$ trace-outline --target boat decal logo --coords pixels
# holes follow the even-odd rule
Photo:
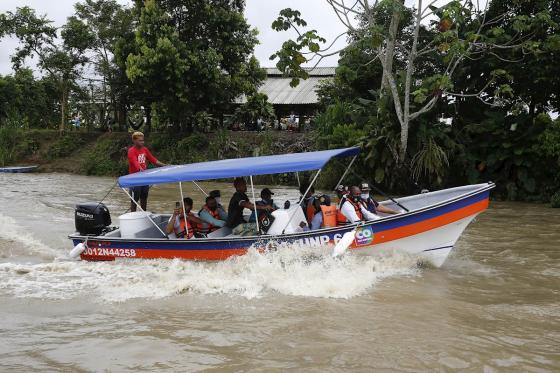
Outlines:
[[[357,229],[357,232],[355,238],[356,243],[358,246],[362,246],[371,244],[374,238],[372,227],[368,226],[369,227],[364,227]]]

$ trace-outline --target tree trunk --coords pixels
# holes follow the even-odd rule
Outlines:
[[[152,105],[148,104],[144,107],[146,118],[146,119],[144,127],[144,132],[146,133],[150,133],[151,129],[151,106]]]
[[[399,22],[400,24],[401,14],[400,10],[395,10],[392,15],[391,22],[389,28],[389,34],[386,45],[386,50],[384,58],[385,61],[382,76],[381,89],[388,88],[387,72],[392,72],[393,58],[394,58],[395,42],[397,37]],[[400,2],[404,3],[404,0],[395,0]]]
[[[61,102],[61,121],[59,127],[59,133],[62,135],[64,132],[65,128],[67,105],[67,98],[68,96],[67,89],[64,85],[62,89]]]

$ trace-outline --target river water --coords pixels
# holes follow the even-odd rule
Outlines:
[[[417,258],[397,254],[366,258],[349,255],[337,261],[311,247],[291,247],[273,254],[253,253],[221,263],[196,263],[177,261],[120,261],[112,263],[92,263],[67,260],[66,255],[72,247],[66,236],[73,228],[73,207],[77,202],[100,199],[114,183],[113,179],[60,174],[0,175],[0,371],[30,372],[37,371],[286,371],[401,371],[406,372],[465,369],[472,371],[528,371],[537,372],[560,371],[560,211],[542,205],[492,202],[491,208],[470,225],[442,269],[417,267]],[[175,187],[158,187],[151,191],[149,206],[154,211],[171,211],[179,197]],[[117,191],[108,196],[113,219],[128,208],[126,198]],[[295,192],[285,188],[275,188],[277,201],[298,198]],[[227,202],[229,184],[201,184],[204,189],[220,188]],[[185,189],[200,207],[201,195],[191,183]]]

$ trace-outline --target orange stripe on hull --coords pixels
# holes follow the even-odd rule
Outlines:
[[[489,200],[485,199],[443,215],[428,219],[409,225],[383,231],[375,234],[373,242],[374,245],[399,239],[421,233],[446,225],[483,211],[488,208]],[[352,248],[360,248],[353,244]]]

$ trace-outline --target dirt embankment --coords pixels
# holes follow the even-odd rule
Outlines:
[[[105,176],[116,176],[126,172],[126,151],[130,143],[130,134],[121,132],[106,133],[94,132],[70,132],[62,136],[55,131],[42,130],[26,131],[17,145],[13,158],[8,164],[39,164],[39,172],[61,172]],[[178,164],[218,159],[302,151],[314,149],[312,137],[309,133],[297,133],[282,131],[253,132],[249,131],[219,131],[212,133],[194,133],[189,135],[166,133],[153,133],[146,136],[146,142],[151,151],[161,160],[167,163]]]

